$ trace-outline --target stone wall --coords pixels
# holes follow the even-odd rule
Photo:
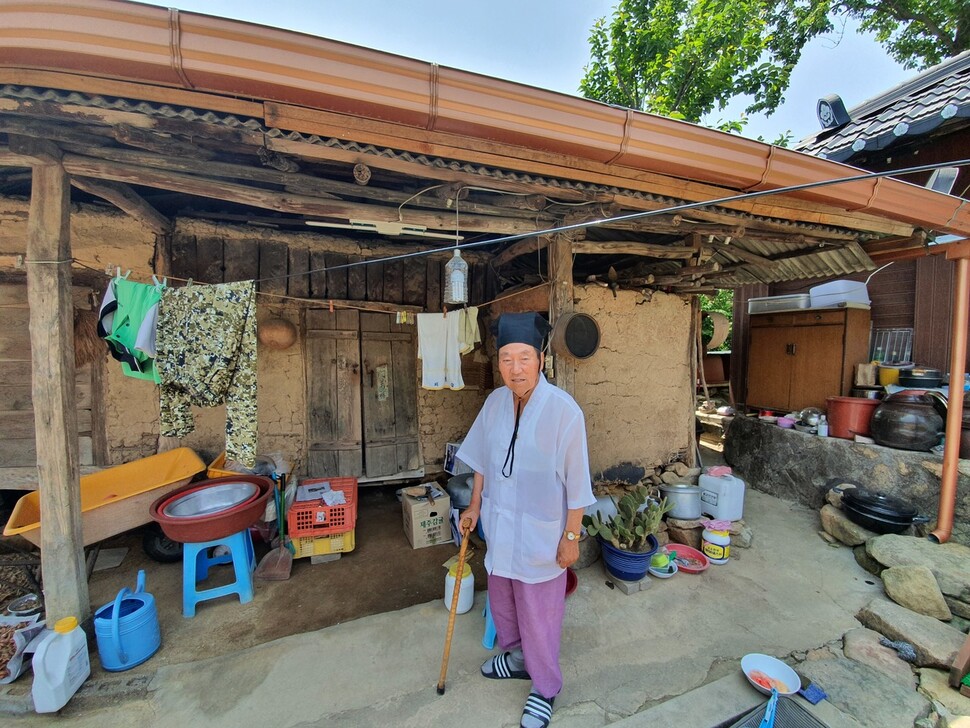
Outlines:
[[[919,513],[932,519],[930,528],[934,528],[938,510],[943,456],[931,453],[902,450],[835,438],[823,438],[763,423],[752,417],[735,417],[727,430],[724,455],[726,461],[749,487],[780,497],[798,501],[814,508],[822,507],[828,481],[833,478],[844,478],[856,481],[869,488],[903,500],[917,508]],[[952,540],[970,546],[970,461],[960,459],[954,524]]]
[[[690,364],[691,310],[689,301],[675,295],[656,293],[648,300],[637,292],[620,290],[615,298],[611,290],[597,286],[578,286],[575,290],[575,311],[591,315],[598,323],[601,334],[600,349],[588,359],[575,361],[575,397],[586,415],[591,470],[598,479],[636,480],[638,473],[680,456],[691,460],[690,435],[693,424],[693,389]]]

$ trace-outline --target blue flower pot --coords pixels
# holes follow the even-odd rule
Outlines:
[[[603,558],[608,572],[616,578],[625,581],[639,581],[647,575],[652,555],[659,549],[659,543],[652,533],[648,538],[648,549],[642,552],[632,552],[615,548],[611,543],[598,536]]]

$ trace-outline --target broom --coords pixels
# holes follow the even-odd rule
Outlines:
[[[262,558],[254,573],[255,578],[266,580],[286,580],[290,577],[292,565],[292,555],[286,546],[284,536],[284,527],[283,523],[285,498],[281,485],[282,481],[281,475],[276,477],[276,503],[277,519],[279,526],[279,540],[278,547],[272,550]]]

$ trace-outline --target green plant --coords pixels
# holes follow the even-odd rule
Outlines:
[[[633,552],[642,552],[648,549],[648,537],[656,533],[662,518],[673,506],[664,498],[659,501],[650,500],[646,508],[640,509],[648,501],[649,489],[640,485],[625,494],[618,501],[610,496],[617,508],[617,513],[605,521],[599,511],[591,515],[584,515],[582,523],[589,535],[607,540],[616,548]]]

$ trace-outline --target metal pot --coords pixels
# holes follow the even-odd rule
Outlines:
[[[842,508],[851,521],[880,534],[891,533],[898,534],[913,525],[930,522],[928,517],[920,516],[915,508],[899,499],[861,487],[843,489],[837,486],[832,489],[842,495]]]
[[[699,486],[686,483],[660,485],[660,492],[673,507],[669,512],[670,517],[680,520],[693,520],[701,517],[701,490]]]
[[[943,375],[939,369],[927,368],[914,368],[912,369],[900,372],[898,382],[900,386],[911,387],[916,387],[935,388],[941,386]]]
[[[871,399],[881,399],[885,393],[884,387],[877,387],[859,386],[851,389],[850,396],[855,397]]]

